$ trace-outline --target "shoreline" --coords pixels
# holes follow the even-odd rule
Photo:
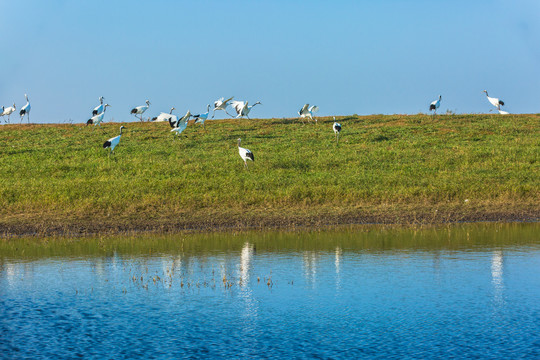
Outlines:
[[[257,217],[236,218],[190,221],[165,222],[158,220],[140,221],[136,222],[125,219],[117,221],[95,221],[63,222],[59,220],[44,220],[40,222],[16,222],[12,223],[0,222],[0,239],[5,240],[19,238],[62,237],[80,238],[95,236],[115,236],[145,234],[220,233],[243,231],[284,231],[313,230],[317,231],[335,227],[358,226],[378,226],[417,227],[486,222],[491,223],[532,223],[540,221],[540,211],[534,209],[521,211],[511,212],[491,212],[468,214],[462,214],[450,211],[436,211],[437,215],[425,213],[421,214],[415,213],[387,215],[376,214],[359,216],[354,214],[307,216],[289,216],[261,218]]]
[[[435,119],[426,115],[394,116],[339,116],[344,129],[338,146],[332,130],[333,118],[319,118],[318,124],[303,125],[291,119],[261,119],[225,120],[209,124],[206,129],[190,126],[179,139],[171,138],[168,123],[131,123],[115,156],[111,160],[103,148],[103,140],[116,134],[119,123],[104,124],[102,132],[82,125],[12,125],[5,128],[0,143],[0,237],[91,236],[144,233],[217,232],[223,231],[321,229],[326,227],[369,224],[414,226],[488,221],[495,222],[540,221],[540,183],[538,175],[538,132],[540,115],[524,115],[505,117],[478,115],[458,115]],[[246,170],[238,153],[237,138],[242,138],[257,158]]]

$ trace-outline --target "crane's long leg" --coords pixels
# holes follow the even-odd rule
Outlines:
[[[228,113],[226,109],[224,111],[230,116],[233,118],[234,118],[234,116]]]

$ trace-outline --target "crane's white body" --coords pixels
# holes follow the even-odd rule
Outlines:
[[[501,105],[504,105],[504,102],[498,98],[489,97],[487,90],[482,91],[485,92],[487,98],[490,103],[499,110]]]
[[[172,128],[171,132],[176,132],[176,135],[179,137],[182,132],[187,128],[188,122],[191,116],[191,114],[189,110],[188,110],[186,114],[175,123],[170,119],[169,118],[169,123]]]
[[[152,119],[152,121],[157,122],[168,122],[170,118],[173,122],[177,122],[178,119],[177,116],[172,114],[173,110],[176,108],[172,107],[169,113],[167,113],[161,112],[160,115]]]
[[[229,116],[233,117],[232,115],[228,113],[226,109],[228,105],[229,101],[233,100],[234,96],[225,100],[224,97],[222,97],[214,102],[214,106],[212,118],[213,119],[215,115],[215,111],[222,110],[226,112]]]
[[[196,119],[195,124],[202,124],[204,128],[205,124],[205,122],[207,119],[209,115],[209,112],[210,106],[208,103],[207,108],[207,112],[202,114],[194,115],[192,116]]]
[[[27,119],[29,123],[29,115],[31,108],[27,94],[25,94],[25,97],[27,102],[21,109],[19,113],[21,117],[21,123],[25,115],[27,115]]]
[[[261,104],[259,101],[250,106],[249,106],[247,100],[246,102],[240,101],[232,101],[231,105],[235,110],[237,114],[236,118],[239,118],[245,116],[249,119],[249,116],[248,116],[250,112],[253,107],[259,104]]]
[[[238,148],[239,154],[242,159],[244,162],[245,168],[247,168],[247,160],[254,161],[254,156],[252,152],[248,149],[241,147],[241,140],[239,137],[238,142]]]
[[[87,121],[87,126],[91,124],[95,125],[93,126],[99,125],[101,128],[101,125],[100,125],[103,120],[106,109],[106,108],[110,106],[109,104],[104,104],[103,111],[100,113],[94,116]]]
[[[334,116],[333,130],[336,136],[336,140],[338,143],[339,139],[339,134],[342,128],[340,123],[339,125],[339,123],[334,120],[336,120]]]
[[[318,106],[314,105],[310,107],[309,104],[305,104],[300,110],[298,113],[303,122],[304,117],[308,117],[316,122],[317,122],[317,120],[313,118],[313,114],[317,112],[319,110]]]
[[[1,116],[8,116],[8,120],[6,122],[7,124],[10,120],[10,115],[17,110],[16,109],[15,103],[13,103],[13,106],[9,107],[6,108],[2,107],[2,112],[0,115]]]
[[[102,113],[104,110],[104,102],[103,104],[104,97],[102,96],[99,97],[100,104],[101,105],[99,105],[93,109],[92,114],[93,116]]]
[[[437,110],[440,106],[440,104],[442,97],[443,96],[439,95],[439,98],[436,100],[430,103],[429,111],[434,111],[434,113],[435,115]]]
[[[499,114],[504,115],[508,115],[509,113],[509,112],[502,110],[498,109]]]
[[[122,126],[120,128],[120,135],[119,135],[115,137],[111,138],[104,143],[103,146],[105,149],[108,148],[110,149],[109,155],[114,152],[115,147],[119,144],[121,138],[122,132],[122,130],[126,127]]]
[[[150,104],[149,100],[146,100],[146,105],[136,107],[131,110],[131,114],[138,115],[140,115],[140,119],[142,122],[142,114],[148,109]]]

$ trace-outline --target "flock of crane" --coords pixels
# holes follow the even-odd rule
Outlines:
[[[150,120],[154,122],[168,122],[174,133],[178,136],[186,129],[191,118],[195,119],[194,124],[199,124],[204,125],[210,113],[210,104],[208,104],[206,113],[197,114],[193,114],[188,110],[185,115],[180,118],[173,114],[174,108],[173,106],[167,114],[163,112]],[[249,105],[247,101],[234,101],[232,97],[226,99],[222,97],[214,102],[214,106],[212,116],[213,120],[216,111],[222,110],[230,116],[235,117],[226,110],[229,105],[234,109],[237,115],[236,118],[245,117],[249,118],[249,114],[252,108],[261,103],[257,100],[253,105]],[[109,104],[104,103],[104,96],[99,98],[100,104],[93,109],[91,118],[87,121],[86,125],[97,125],[101,127],[101,123],[105,112]],[[316,123],[318,121],[312,115],[318,111],[318,107],[314,105],[305,104],[298,113],[302,122],[305,117],[309,118]],[[114,149],[120,142],[122,132],[125,127],[121,126],[119,135],[109,139],[103,144],[103,148],[109,149],[109,156],[114,153]],[[248,167],[247,160],[254,161],[254,154],[248,149],[241,147],[241,140],[239,137],[238,142],[238,150],[246,168]],[[129,112],[143,122],[142,116],[151,104],[149,100],[145,100],[145,104],[134,108]],[[336,141],[339,142],[339,134],[341,130],[341,125],[334,121],[333,130],[336,136]]]
[[[208,104],[206,113],[197,114],[193,114],[188,110],[185,115],[180,118],[173,114],[175,107],[171,108],[169,113],[162,113],[158,116],[150,119],[155,122],[168,122],[174,133],[178,136],[186,129],[191,118],[195,119],[195,124],[201,124],[205,128],[205,122],[208,118],[210,111],[210,104]],[[227,99],[222,97],[214,102],[214,106],[211,119],[213,119],[216,111],[224,111],[228,116],[235,117],[226,110],[229,105],[236,111],[236,118],[247,117],[249,120],[249,114],[254,106],[261,104],[260,100],[251,105],[246,101],[235,101],[233,96]],[[99,99],[100,104],[92,110],[92,116],[86,123],[86,125],[98,125],[101,129],[101,123],[104,117],[106,109],[112,105],[104,103],[104,98],[102,95]],[[316,123],[318,121],[312,116],[320,109],[315,105],[305,104],[298,112],[299,117],[304,123],[304,118],[308,118]],[[120,126],[120,135],[109,139],[103,144],[104,149],[109,149],[109,156],[114,153],[115,147],[119,144],[124,126]],[[241,139],[238,139],[238,144],[239,154],[244,162],[244,166],[247,168],[247,160],[254,161],[254,154],[248,149],[241,147]],[[150,101],[146,100],[144,105],[133,108],[130,113],[143,122],[142,116],[150,106]],[[489,102],[496,107],[499,113],[504,115],[509,113],[500,109],[505,104],[502,100],[495,98],[489,96],[487,90],[484,91]],[[29,123],[31,106],[27,94],[25,94],[26,103],[19,112],[21,123],[26,115]],[[15,103],[10,107],[2,107],[1,117],[7,116],[6,124],[10,122],[10,115],[16,111]],[[440,106],[442,97],[440,94],[438,99],[430,103],[429,109],[435,115],[437,110]],[[333,130],[336,137],[336,142],[339,142],[339,134],[341,130],[341,124],[337,123],[334,116]]]

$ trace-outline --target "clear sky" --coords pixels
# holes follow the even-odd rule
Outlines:
[[[101,94],[111,106],[104,121],[130,121],[129,110],[149,99],[152,104],[146,115],[156,115],[174,105],[181,115],[189,109],[194,113],[205,112],[207,104],[222,96],[263,103],[252,110],[252,117],[293,117],[304,103],[317,104],[322,115],[418,113],[427,112],[428,104],[442,94],[441,113],[448,109],[460,113],[483,113],[492,109],[481,90],[487,89],[490,95],[505,100],[505,110],[516,113],[540,113],[540,0],[376,0],[310,1],[281,0],[211,1],[150,1],[0,0],[2,47],[1,55],[0,105],[8,106],[16,102],[18,110],[25,102],[23,93],[28,93],[32,105],[31,120],[37,122],[87,121]]]

